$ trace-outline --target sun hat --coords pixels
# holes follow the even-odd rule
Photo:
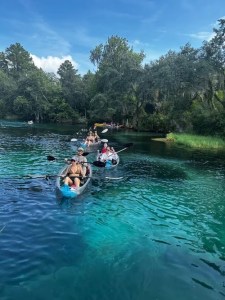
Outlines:
[[[84,149],[81,147],[80,147],[76,150],[84,152]]]

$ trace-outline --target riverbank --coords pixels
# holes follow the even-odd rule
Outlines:
[[[207,136],[202,136],[190,134],[184,134],[168,133],[165,138],[158,138],[153,140],[171,143],[174,143],[182,145],[193,148],[204,149],[211,150],[209,149],[216,150],[225,150],[225,140],[221,138],[217,137]]]

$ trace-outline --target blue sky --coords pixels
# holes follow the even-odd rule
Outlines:
[[[225,0],[97,0],[1,0],[0,37],[0,51],[5,51],[7,47],[17,42],[21,44],[26,50],[32,54],[35,64],[47,71],[56,72],[60,64],[67,58],[71,61],[80,74],[84,74],[89,70],[95,70],[89,59],[90,51],[101,43],[105,44],[108,38],[115,35],[126,39],[136,52],[143,50],[146,55],[145,63],[157,58],[171,50],[177,50],[188,42],[194,47],[200,47],[203,40],[208,40],[212,35],[212,28],[216,26],[216,21],[225,16]]]

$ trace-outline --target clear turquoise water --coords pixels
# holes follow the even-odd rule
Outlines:
[[[133,147],[120,153],[121,163],[115,170],[107,171],[107,176],[116,177],[124,176],[122,180],[105,180],[103,170],[95,169],[95,178],[85,193],[75,200],[61,200],[56,197],[54,180],[36,179],[25,179],[19,176],[29,174],[56,174],[63,165],[63,159],[70,156],[76,150],[70,140],[79,129],[71,126],[41,125],[29,125],[19,122],[2,122],[0,126],[0,246],[0,300],[7,300],[96,299],[159,299],[225,299],[225,156],[221,153],[205,153],[181,148],[150,140],[148,134],[119,131],[109,132],[101,136],[110,140],[115,149],[122,149],[124,143],[133,142]],[[50,154],[58,158],[56,162],[48,162],[45,157]],[[95,153],[88,155],[89,162],[95,160]]]

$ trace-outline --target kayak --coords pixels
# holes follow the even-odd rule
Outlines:
[[[117,129],[125,126],[121,125],[114,124],[100,123],[95,123],[94,126],[96,127],[100,127],[113,128],[117,128]]]
[[[92,143],[88,146],[87,144],[83,143],[80,144],[80,148],[81,147],[87,150],[88,149],[94,148],[97,147],[95,148],[99,147],[102,141],[100,139],[99,141]]]
[[[69,186],[64,184],[63,179],[60,177],[66,174],[66,171],[68,167],[68,165],[64,166],[60,171],[56,180],[56,186],[59,193],[63,198],[74,198],[83,193],[90,181],[92,176],[92,168],[90,164],[87,164],[87,169],[86,176],[88,176],[84,178],[84,182],[81,184],[79,188]]]
[[[97,127],[105,127],[106,125],[106,123],[95,123],[94,126]]]
[[[103,168],[107,169],[111,169],[116,167],[117,166],[118,166],[120,159],[118,155],[117,154],[117,159],[115,160],[107,160],[105,163],[105,167]],[[99,151],[99,150],[97,151],[96,162],[100,162],[100,158],[101,154]]]

